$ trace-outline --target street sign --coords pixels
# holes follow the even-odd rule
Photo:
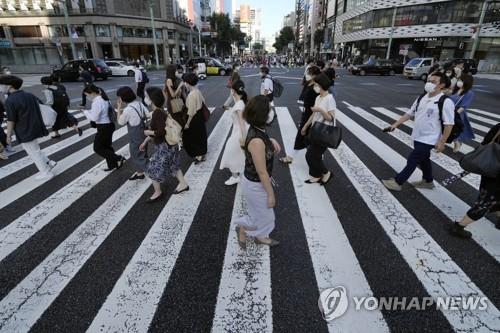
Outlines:
[[[11,48],[12,46],[11,42],[9,41],[11,40],[4,39],[0,39],[0,48]]]
[[[211,36],[211,32],[207,31],[203,32],[200,34],[203,36],[210,37]]]

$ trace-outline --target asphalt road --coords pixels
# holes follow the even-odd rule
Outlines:
[[[275,161],[274,177],[277,183],[276,229],[271,236],[282,242],[278,247],[270,249],[249,242],[247,252],[238,248],[231,220],[246,208],[239,189],[223,185],[230,172],[218,168],[231,123],[229,115],[220,108],[228,94],[227,77],[210,77],[199,84],[209,107],[215,108],[207,125],[210,137],[207,161],[195,167],[183,152],[181,166],[192,189],[179,196],[171,195],[177,184],[173,178],[164,184],[165,197],[156,205],[144,204],[152,191],[148,180],[133,183],[126,180],[133,170],[128,166],[110,174],[101,171],[102,159],[91,152],[93,133],[87,124],[82,139],[67,131],[59,140],[46,140],[40,145],[58,164],[55,178],[45,183],[33,180],[36,170],[23,152],[18,152],[0,163],[0,332],[320,332],[498,332],[500,328],[500,292],[498,286],[500,271],[500,231],[494,228],[491,214],[473,226],[473,239],[465,241],[449,237],[445,227],[460,217],[477,198],[478,176],[469,176],[447,187],[418,191],[408,185],[401,193],[388,193],[378,179],[388,178],[401,169],[411,148],[411,128],[407,125],[391,135],[380,131],[408,108],[423,89],[423,82],[407,80],[402,77],[353,76],[340,69],[337,90],[338,121],[344,129],[343,143],[338,150],[326,153],[325,161],[335,178],[324,187],[303,184],[308,172],[301,152],[289,167]],[[444,310],[431,306],[423,310],[356,310],[352,297],[433,297],[464,296],[488,297],[486,310]],[[270,70],[285,86],[283,96],[275,101],[278,118],[267,131],[288,150],[293,142],[301,113],[296,102],[300,93],[303,68]],[[500,86],[495,80],[477,79],[472,121],[476,134],[481,136],[500,119],[498,108]],[[349,305],[345,315],[328,322],[324,320],[317,304],[322,290],[337,286],[347,289]],[[435,179],[441,181],[460,170],[457,164],[463,153],[455,154],[449,149],[443,154],[433,156]],[[259,93],[258,69],[242,69],[241,74],[250,96]],[[119,86],[133,84],[132,78],[112,78],[98,83],[112,97]],[[80,101],[81,83],[66,83],[74,108]],[[114,148],[127,150],[126,130],[115,132]],[[164,77],[159,71],[148,74],[152,85],[163,85]],[[32,85],[25,90],[40,94],[40,85]],[[477,145],[478,141],[462,148],[464,153]]]

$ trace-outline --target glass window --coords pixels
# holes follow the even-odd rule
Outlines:
[[[432,64],[432,60],[424,60],[421,66],[421,67],[424,66],[431,66]]]
[[[134,37],[134,29],[131,27],[125,27],[121,28],[123,29],[123,37]]]
[[[27,38],[34,37],[42,37],[40,27],[38,26],[11,26],[11,29],[13,37]]]
[[[97,37],[110,37],[111,35],[110,27],[106,25],[95,25],[95,33]]]
[[[413,9],[414,6],[408,6],[410,7],[405,7],[397,8],[397,12],[395,22],[395,26],[404,26],[411,25],[415,24],[414,20],[414,16],[412,15]]]
[[[175,31],[169,30],[168,31],[168,39],[175,39]]]
[[[156,38],[159,39],[163,39],[163,34],[161,29],[156,29],[155,32]]]
[[[390,27],[392,23],[393,11],[392,7],[391,9],[386,9],[378,10],[374,11],[373,22],[373,27],[375,28],[386,27]]]
[[[6,36],[5,37],[5,32],[3,27],[0,27],[0,38],[5,38]]]
[[[116,32],[118,37],[123,37],[123,28],[121,26],[117,26],[116,28]]]
[[[145,37],[147,36],[146,31],[146,29],[142,28],[136,28],[135,31],[135,36],[141,38]]]

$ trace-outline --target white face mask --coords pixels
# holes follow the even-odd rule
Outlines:
[[[240,69],[239,65],[238,67],[235,68],[235,71],[239,71]]]
[[[313,89],[314,89],[314,91],[318,94],[320,94],[321,90],[319,86],[315,85]]]
[[[454,70],[457,76],[461,76],[460,75],[462,71],[462,69],[458,67],[455,67]]]
[[[308,74],[306,74],[305,77],[306,81],[308,81],[312,80],[312,76]]]
[[[176,73],[176,77],[180,79],[182,78],[182,73]]]
[[[424,89],[427,93],[431,93],[435,91],[436,90],[436,86],[435,84],[431,82],[427,82],[424,87]]]
[[[447,77],[451,77],[452,73],[451,72],[447,72],[446,75]]]
[[[146,95],[144,99],[144,101],[147,106],[151,106],[152,104],[152,102],[150,98],[148,98],[150,97]]]
[[[8,92],[9,88],[9,86],[7,85],[1,84],[0,87],[0,93],[4,93],[4,94]]]
[[[463,81],[458,81],[456,85],[457,85],[458,88],[462,88],[463,86]]]

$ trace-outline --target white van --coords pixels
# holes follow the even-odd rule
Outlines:
[[[433,58],[413,58],[405,65],[403,73],[404,76],[410,79],[416,78],[420,78],[421,80],[426,81],[427,79],[428,73],[433,63]]]

